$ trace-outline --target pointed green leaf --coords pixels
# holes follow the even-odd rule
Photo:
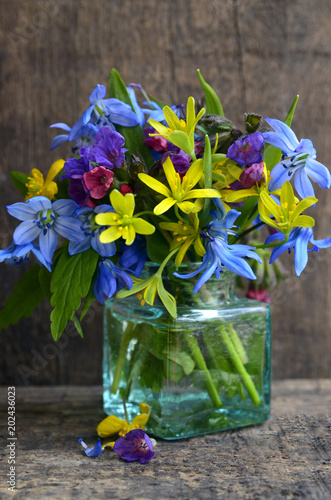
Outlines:
[[[16,324],[23,317],[27,318],[42,300],[45,296],[39,281],[39,274],[40,268],[38,264],[36,264],[24,274],[22,278],[17,282],[13,288],[13,293],[7,300],[4,307],[0,312],[0,330],[12,324]]]
[[[26,174],[16,171],[11,171],[9,174],[12,181],[16,189],[18,189],[24,197],[26,196],[27,192],[27,188],[26,184],[28,183],[28,177]]]
[[[143,144],[145,137],[142,127],[138,125],[134,127],[125,127],[120,125],[116,125],[116,130],[125,138],[125,146],[128,150],[129,156],[138,152],[144,160],[148,166],[151,166],[154,162],[152,155],[148,147]],[[134,111],[128,92],[124,83],[117,70],[113,68],[110,73],[109,82],[109,92],[111,98],[116,98],[125,103],[130,105]]]
[[[207,114],[212,114],[222,116],[224,116],[224,112],[220,101],[217,95],[210,85],[206,83],[201,74],[198,68],[197,73],[198,77],[204,92],[206,104],[206,108]]]
[[[265,150],[264,156],[264,160],[267,166],[268,170],[271,170],[276,164],[280,162],[282,154],[281,150],[272,145],[268,145]],[[288,113],[284,121],[290,128],[292,121],[296,106],[299,99],[299,95],[297,95],[294,100]]]
[[[54,270],[51,285],[52,298],[51,299],[51,304],[54,308],[51,314],[51,331],[55,340],[59,339],[66,325],[68,320],[72,319],[73,315],[80,306],[82,298],[86,296],[90,288],[92,279],[96,268],[99,256],[94,250],[90,249],[72,256],[69,255],[67,249],[64,249],[61,254]]]

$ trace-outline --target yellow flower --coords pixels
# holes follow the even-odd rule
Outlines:
[[[160,182],[147,174],[142,173],[138,174],[139,179],[152,189],[167,197],[159,203],[154,209],[155,215],[160,215],[167,211],[175,204],[186,214],[201,210],[204,205],[198,202],[194,203],[186,200],[197,198],[210,198],[221,197],[220,193],[213,189],[192,189],[199,181],[203,173],[203,159],[196,160],[190,167],[181,181],[180,175],[175,170],[171,160],[169,156],[163,165],[164,170],[170,189]]]
[[[143,219],[138,217],[133,216],[135,205],[134,195],[130,193],[123,195],[117,190],[113,190],[110,194],[110,202],[116,212],[103,213],[97,214],[95,218],[96,223],[100,225],[111,226],[100,234],[100,239],[101,243],[108,243],[121,238],[125,239],[126,245],[131,245],[135,239],[136,233],[149,235],[154,233],[155,227]]]
[[[120,298],[124,298],[131,295],[137,294],[137,298],[141,301],[141,305],[148,304],[152,306],[154,302],[157,293],[160,299],[171,316],[175,318],[177,317],[176,306],[176,300],[170,293],[165,290],[162,279],[162,265],[157,272],[149,278],[144,280],[133,278],[134,283],[130,290],[123,289],[117,293],[116,297]]]
[[[297,203],[293,193],[293,189],[289,181],[285,181],[281,189],[280,200],[280,205],[276,203],[270,195],[265,192],[261,192],[261,202],[263,203],[268,214],[272,214],[275,219],[271,219],[270,217],[260,213],[261,220],[270,226],[274,227],[285,235],[288,235],[293,227],[312,227],[316,224],[312,217],[305,215],[301,215],[302,212],[317,202],[317,198],[311,196],[304,199]]]
[[[189,97],[187,102],[186,117],[186,123],[183,119],[179,119],[169,106],[164,106],[163,111],[168,127],[152,119],[149,120],[150,125],[159,133],[149,135],[160,135],[167,139],[170,142],[174,144],[190,155],[193,160],[195,160],[194,137],[195,126],[205,112],[204,107],[200,110],[197,116],[195,114],[195,102],[193,97]]]
[[[121,419],[114,415],[110,415],[100,422],[96,429],[98,434],[100,438],[104,438],[112,436],[116,434],[123,436],[132,430],[137,429],[144,429],[150,415],[150,409],[149,405],[145,403],[141,403],[139,406],[141,413],[133,419],[131,424],[125,420]],[[107,446],[113,447],[114,442],[110,442],[103,445],[103,448]]]
[[[170,245],[170,251],[180,246],[180,248],[176,256],[175,263],[177,267],[181,264],[184,257],[189,247],[194,243],[194,248],[197,254],[202,257],[206,252],[204,247],[201,241],[200,235],[199,224],[199,220],[196,214],[190,214],[189,217],[191,224],[180,221],[177,223],[173,223],[161,222],[159,226],[163,229],[168,230],[173,232],[174,239],[172,241]]]
[[[62,158],[53,163],[49,170],[45,182],[43,174],[39,170],[35,168],[31,170],[31,176],[28,176],[28,182],[26,186],[28,190],[25,201],[33,197],[38,196],[44,196],[52,200],[58,191],[57,184],[53,180],[63,167],[65,162]]]

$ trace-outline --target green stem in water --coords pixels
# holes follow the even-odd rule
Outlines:
[[[244,366],[248,361],[248,358],[245,350],[240,338],[232,324],[229,324],[228,327],[229,335],[234,347],[238,354]]]
[[[114,376],[111,388],[111,393],[115,394],[117,393],[121,377],[123,366],[126,358],[126,354],[128,346],[132,337],[133,323],[129,322],[123,334],[120,347],[118,360],[114,374]]]
[[[246,370],[241,359],[234,346],[228,334],[224,325],[220,325],[220,331],[221,337],[228,351],[231,360],[235,368],[240,376],[243,383],[247,391],[255,406],[259,406],[261,403],[260,397],[250,376]]]
[[[196,337],[190,332],[188,332],[185,337],[188,343],[197,366],[200,370],[204,372],[206,380],[208,393],[215,407],[218,408],[222,407],[222,402],[220,398],[219,394],[215,386],[210,373],[208,369],[200,349]]]

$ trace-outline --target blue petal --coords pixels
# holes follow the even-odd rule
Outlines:
[[[52,142],[51,143],[50,150],[53,150],[60,145],[66,142],[68,142],[69,136],[69,134],[62,134],[64,135],[59,135],[53,138]]]
[[[268,236],[265,242],[265,246],[266,245],[270,243],[271,243],[276,240],[281,240],[281,241],[285,239],[285,237],[283,233],[277,232]]]
[[[290,179],[291,176],[288,175],[289,171],[288,168],[284,168],[283,164],[281,162],[276,165],[272,168],[270,176],[269,191],[275,191],[281,188],[285,181]]]
[[[138,104],[136,97],[135,92],[132,87],[126,87],[128,92],[135,112],[138,118],[139,122],[142,127],[144,127],[145,123],[145,117],[143,112]]]
[[[54,223],[54,229],[65,238],[71,241],[82,241],[85,237],[84,233],[81,228],[81,222],[73,217],[59,216]]]
[[[46,261],[43,256],[41,252],[37,246],[35,245],[34,244],[31,250],[39,262],[39,263],[43,265],[51,272],[51,263]]]
[[[68,140],[69,142],[73,140],[78,138],[80,134],[81,129],[84,127],[83,119],[81,116],[73,126],[69,134]]]
[[[294,174],[294,185],[296,189],[296,190],[301,198],[305,198],[309,196],[314,196],[314,190],[310,180],[309,179],[306,173],[304,168],[299,168],[301,169],[296,170]]]
[[[39,236],[41,230],[37,225],[31,221],[25,221],[20,224],[15,230],[13,236],[14,242],[18,245],[23,245],[31,242]]]
[[[295,243],[294,257],[295,269],[297,276],[299,276],[306,266],[308,262],[308,244],[312,235],[311,227],[306,229],[310,229],[308,232],[305,228],[302,228],[298,237]]]
[[[59,128],[69,132],[71,131],[71,127],[64,123],[58,123],[50,125],[50,128]]]
[[[95,104],[91,104],[87,110],[83,113],[82,118],[82,122],[85,126],[88,123],[91,118],[92,113],[95,106]]]
[[[36,196],[32,198],[27,200],[26,202],[34,211],[35,209],[35,213],[45,210],[51,209],[52,205],[51,201],[47,198],[43,196]]]
[[[52,226],[46,230],[41,232],[40,234],[39,241],[40,249],[41,253],[47,262],[51,263],[52,261],[53,255],[56,249],[57,244],[58,240],[58,236]]]
[[[210,267],[206,269],[195,285],[193,289],[193,293],[197,293],[200,288],[208,281],[215,271],[217,267],[217,262],[215,259],[213,262],[212,260]]]
[[[53,210],[59,215],[62,216],[72,216],[75,212],[79,206],[75,201],[68,199],[61,199],[56,201],[55,201],[52,206]]]
[[[78,253],[80,253],[90,248],[91,246],[91,237],[90,235],[81,241],[76,242],[70,241],[69,244],[68,249],[69,255],[74,255]]]
[[[278,137],[281,139],[285,146],[285,149],[279,148],[285,151],[293,151],[299,146],[299,142],[295,134],[291,128],[283,122],[279,120],[266,117],[265,120],[276,132]],[[266,134],[262,134],[266,142],[268,142],[265,137],[266,135],[270,138],[271,133],[267,132]],[[278,147],[280,146],[275,146]]]
[[[106,90],[105,86],[101,84],[97,84],[91,93],[89,97],[89,100],[91,104],[95,104],[98,101],[102,99],[103,99],[106,94]]]
[[[36,210],[32,207],[31,207],[27,204],[22,202],[18,202],[18,203],[13,204],[6,207],[9,214],[21,221],[32,220],[36,219]]]
[[[311,177],[313,181],[317,183],[321,188],[325,188],[329,189],[331,184],[331,176],[329,170],[324,165],[317,161],[309,157],[306,162],[305,169],[306,173]]]
[[[101,455],[102,451],[102,447],[100,439],[98,437],[98,440],[95,446],[93,447],[87,447],[84,442],[84,444],[83,446],[85,454],[89,457],[92,458]],[[83,440],[79,438],[78,442],[79,444],[83,444]]]
[[[110,118],[111,122],[124,126],[134,127],[139,124],[138,118],[131,108],[129,108],[119,101],[118,103],[112,105],[109,110],[110,112]]]
[[[313,244],[319,248],[327,248],[331,246],[331,238],[327,238],[318,240],[316,240],[313,238],[310,239],[310,240],[312,244]]]
[[[116,251],[116,244],[113,242],[108,243],[104,244],[100,242],[99,233],[99,232],[93,236],[91,240],[91,245],[92,247],[100,256],[105,257],[109,257],[115,255]]]

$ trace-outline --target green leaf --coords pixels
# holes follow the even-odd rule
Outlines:
[[[94,280],[92,279],[90,288],[86,297],[79,320],[82,321],[86,314],[89,310],[91,306],[92,303],[94,302],[95,298],[93,290]]]
[[[44,267],[42,267],[39,272],[39,281],[41,288],[43,291],[45,296],[50,300],[52,295],[50,289],[52,274]]]
[[[42,300],[45,296],[44,292],[40,286],[39,275],[40,268],[38,264],[36,264],[24,274],[24,276],[17,282],[13,288],[13,293],[7,300],[4,307],[0,312],[0,330],[12,324],[15,324],[23,317],[27,318]]]
[[[145,137],[142,127],[138,125],[134,127],[125,127],[120,125],[116,125],[116,130],[125,138],[125,146],[128,150],[129,156],[138,152],[142,157],[148,166],[151,166],[154,162],[152,155],[148,147],[143,144]],[[109,82],[109,92],[111,98],[116,98],[125,103],[130,105],[134,111],[128,92],[124,83],[117,70],[113,68],[110,73]]]
[[[18,189],[21,193],[23,197],[25,197],[28,191],[26,185],[28,182],[28,177],[26,174],[16,171],[11,171],[9,174],[12,181],[16,189]]]
[[[71,318],[71,319],[73,322],[75,327],[81,338],[85,338],[84,337],[82,329],[80,322],[74,313]]]
[[[212,186],[212,167],[211,148],[210,141],[208,135],[206,135],[205,138],[204,162],[204,185],[205,189],[210,189]],[[204,227],[207,223],[209,218],[211,198],[206,198],[204,202],[204,207],[200,219],[200,227]]]
[[[224,112],[220,101],[217,95],[210,85],[206,83],[201,74],[198,68],[197,73],[198,77],[204,92],[206,104],[206,110],[207,114],[213,114],[221,116],[224,116]]]
[[[51,314],[51,331],[55,340],[59,339],[69,319],[72,319],[73,315],[80,306],[82,300],[88,293],[97,264],[99,256],[94,250],[90,249],[72,256],[69,256],[67,249],[64,249],[55,267],[51,283],[51,291],[52,293],[51,304],[54,308]]]
[[[277,164],[281,161],[282,154],[281,150],[272,145],[268,145],[266,149],[264,155],[264,160],[267,166],[268,170],[270,170]],[[299,99],[299,95],[297,95],[294,100],[288,113],[284,121],[288,126],[291,126],[292,121],[295,110]]]

